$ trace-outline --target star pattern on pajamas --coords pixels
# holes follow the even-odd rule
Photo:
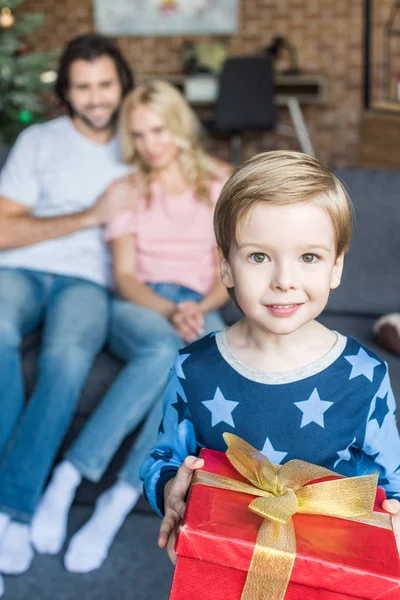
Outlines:
[[[236,369],[236,364],[220,351],[220,332],[213,336],[208,335],[180,351],[171,371],[163,401],[164,415],[157,440],[141,472],[147,497],[158,513],[162,514],[164,487],[188,455],[198,455],[203,447],[223,452],[227,449],[222,435],[230,430],[264,453],[274,464],[285,464],[288,460],[298,459],[318,464],[345,476],[353,476],[379,472],[379,483],[385,488],[388,498],[400,498],[400,440],[394,415],[395,403],[386,364],[352,338],[343,338],[341,353],[335,356],[330,365],[323,362],[320,371],[299,373],[287,383],[282,383],[282,378],[252,374],[253,370],[243,373]]]
[[[261,451],[264,455],[268,457],[271,462],[275,464],[281,464],[282,460],[286,457],[288,453],[286,452],[278,451],[274,449],[268,437],[267,438]]]
[[[183,399],[179,393],[177,393],[177,401],[171,405],[177,411],[178,415],[178,425],[183,421],[186,419],[190,419],[190,411],[187,402],[183,400]]]
[[[190,355],[191,354],[178,354],[175,362],[175,366],[176,372],[179,378],[185,379],[185,375],[183,371],[183,367],[182,366],[185,361]]]
[[[166,449],[164,450],[160,449],[156,449],[151,453],[151,457],[155,460],[162,460],[165,462],[170,462],[171,459],[173,454],[171,449]]]
[[[339,457],[334,464],[334,468],[342,461],[350,461],[351,457],[350,448],[356,441],[356,437],[353,438],[353,439],[344,450],[338,451],[337,453]]]
[[[317,389],[315,388],[307,401],[294,402],[294,405],[302,411],[303,415],[300,427],[300,429],[311,423],[315,423],[324,429],[324,414],[333,404],[333,402],[321,400]]]
[[[381,363],[372,357],[361,347],[356,355],[351,355],[343,357],[352,365],[352,368],[349,379],[353,379],[354,378],[362,375],[366,377],[369,381],[373,382],[374,373],[374,369]]]
[[[383,423],[386,416],[389,412],[388,403],[388,392],[383,398],[376,397],[375,408],[369,419],[370,421],[375,419],[381,429]]]
[[[218,386],[212,400],[202,401],[203,405],[211,412],[212,416],[212,428],[216,425],[221,422],[223,422],[233,427],[234,428],[235,426],[232,415],[232,411],[236,408],[239,403],[234,401],[231,401],[225,398]]]

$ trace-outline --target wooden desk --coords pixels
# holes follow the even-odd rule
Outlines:
[[[379,110],[374,104],[374,108],[363,113],[361,121],[360,142],[360,166],[370,168],[400,168],[400,107],[395,110],[396,104],[389,109],[380,105]]]

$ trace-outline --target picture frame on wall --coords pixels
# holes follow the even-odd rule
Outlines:
[[[94,0],[94,14],[96,30],[100,33],[115,36],[164,36],[193,34],[198,35],[230,35],[238,31],[238,0]]]

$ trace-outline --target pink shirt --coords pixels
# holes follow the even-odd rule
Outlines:
[[[152,199],[148,208],[144,198],[139,199],[135,209],[121,214],[108,225],[105,232],[106,241],[128,235],[136,236],[137,263],[135,276],[140,282],[163,283],[175,283],[192,289],[204,295],[208,293],[216,282],[217,274],[216,243],[213,228],[213,209],[225,181],[214,181],[211,185],[211,193],[212,207],[203,201],[199,201],[191,190],[179,195],[165,195],[158,184],[151,184]]]

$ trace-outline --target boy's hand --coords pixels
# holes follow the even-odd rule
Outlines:
[[[182,302],[178,305],[174,314],[172,315],[171,320],[179,335],[187,342],[193,341],[200,335],[204,334],[204,315],[199,306],[198,303],[191,301]]]
[[[185,499],[195,470],[201,468],[204,464],[204,460],[193,456],[188,456],[178,470],[176,475],[165,485],[164,492],[164,500],[165,514],[160,527],[158,542],[160,548],[167,548],[168,556],[175,565],[176,559],[174,547],[177,529],[184,515],[186,507]]]
[[[392,516],[393,527],[397,544],[398,551],[400,556],[400,501],[393,499],[389,499],[391,500],[386,500],[382,503],[382,507],[385,511],[389,512]]]

